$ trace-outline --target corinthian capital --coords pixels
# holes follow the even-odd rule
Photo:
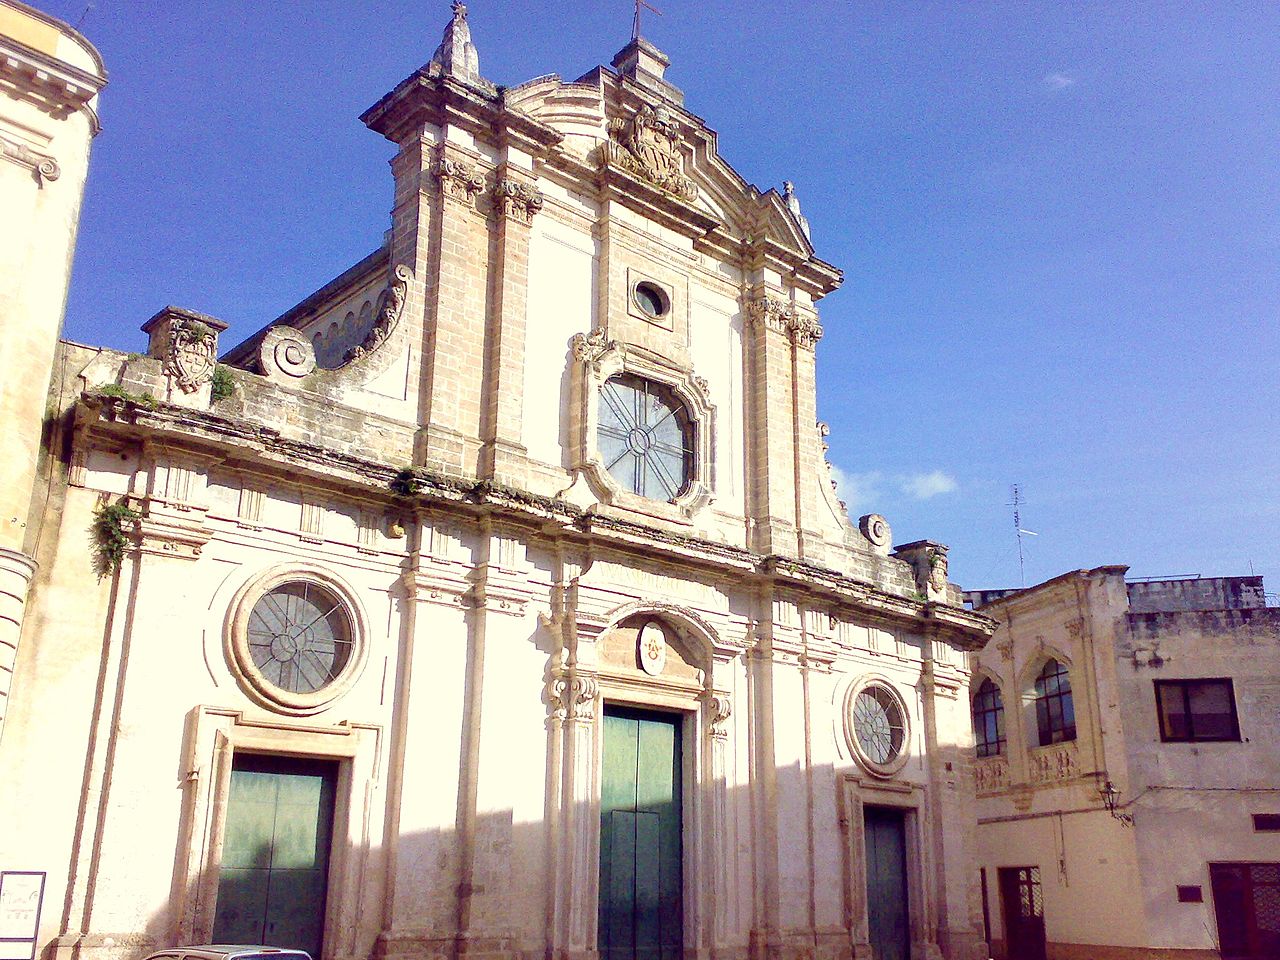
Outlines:
[[[817,342],[823,336],[823,330],[816,317],[812,315],[793,312],[789,319],[788,327],[792,338],[798,347],[811,350],[815,348]]]
[[[768,329],[783,333],[788,332],[793,310],[789,303],[779,298],[765,294],[746,300],[747,319],[753,324],[762,324]]]
[[[433,172],[440,183],[445,197],[474,207],[476,196],[483,191],[485,184],[484,176],[470,163],[447,156],[442,152],[437,161]]]
[[[526,225],[531,223],[534,215],[542,208],[544,201],[543,195],[537,187],[512,178],[504,178],[495,183],[494,196],[504,215]]]

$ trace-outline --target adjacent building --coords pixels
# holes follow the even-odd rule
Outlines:
[[[979,861],[987,932],[996,957],[1064,960],[1145,957],[1274,957],[1280,954],[1280,648],[1280,610],[1266,605],[1261,577],[1195,578],[1126,582],[1124,565],[1071,572],[1025,590],[976,592],[965,596],[999,624],[991,642],[973,658],[972,706],[975,731]]]
[[[33,430],[49,402],[52,485],[33,498],[42,528],[0,752],[0,869],[43,880],[27,948],[55,960],[113,960],[194,941],[269,942],[305,947],[324,960],[363,958],[968,958],[986,955],[975,853],[967,660],[994,628],[947,580],[947,547],[929,540],[895,546],[883,517],[851,523],[831,484],[816,407],[818,302],[840,285],[841,273],[816,255],[794,192],[752,187],[719,155],[715,132],[685,106],[661,52],[637,36],[611,62],[571,82],[552,75],[503,89],[482,77],[464,6],[458,2],[437,52],[361,117],[393,146],[388,239],[340,276],[227,352],[227,321],[168,306],[146,321],[146,357],[64,343],[27,377],[5,420]],[[52,343],[57,312],[31,319]]]
[[[0,370],[0,418],[6,443],[0,461],[0,734],[7,714],[17,652],[42,517],[35,491],[44,487],[40,462],[48,386],[63,316],[92,138],[98,133],[97,96],[107,79],[102,60],[95,48],[71,27],[17,0],[0,0]]]

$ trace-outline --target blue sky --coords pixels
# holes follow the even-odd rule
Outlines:
[[[661,0],[644,33],[669,54],[688,107],[719,132],[722,155],[762,189],[794,179],[820,255],[847,271],[844,287],[822,303],[819,406],[851,513],[884,513],[898,542],[927,537],[952,545],[952,578],[969,588],[1019,583],[1008,486],[1023,485],[1028,584],[1083,566],[1127,562],[1133,575],[1262,573],[1280,591],[1280,446],[1276,441],[1280,403],[1280,3],[789,2]],[[138,325],[167,302],[215,314],[244,336],[375,248],[389,220],[391,146],[358,123],[359,113],[431,56],[450,11],[445,0],[131,2],[43,0],[44,9],[82,26],[104,55],[112,78],[103,99],[66,324],[68,338],[132,350],[143,344]],[[520,2],[473,1],[470,18],[485,77],[507,86],[550,71],[572,78],[611,58],[628,38],[632,6],[625,0]]]

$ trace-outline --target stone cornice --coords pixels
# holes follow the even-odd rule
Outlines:
[[[105,72],[95,74],[25,45],[9,37],[0,37],[0,75],[12,81],[23,96],[40,103],[56,115],[65,116],[80,110],[86,110],[90,119],[92,132],[96,134],[101,127],[90,104],[107,82]],[[64,32],[73,31],[56,21],[50,21]],[[87,41],[82,41],[86,47],[96,55]]]
[[[374,488],[383,489],[388,500],[402,504],[409,501],[422,508],[445,506],[479,517],[494,514],[553,539],[596,543],[623,552],[638,550],[685,565],[712,570],[739,580],[744,576],[791,591],[815,604],[856,611],[861,615],[908,629],[920,630],[961,649],[979,649],[995,630],[995,623],[983,615],[937,603],[923,603],[798,559],[756,554],[752,551],[585,510],[564,501],[493,483],[448,477],[421,470],[407,470],[282,436],[278,431],[206,412],[161,403],[153,408],[111,395],[85,394],[77,406],[77,438],[93,432],[141,439],[161,435],[209,450],[229,450],[240,460],[274,462],[298,479],[306,475],[323,484],[353,487],[366,499]]]
[[[548,149],[561,142],[564,136],[553,128],[506,104],[502,93],[494,94],[446,76],[431,76],[425,67],[407,78],[361,115],[360,119],[374,131],[397,143],[402,143],[426,124],[440,125],[451,123],[487,139],[496,135],[500,141],[537,156],[543,155]]]

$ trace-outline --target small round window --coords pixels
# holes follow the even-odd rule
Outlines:
[[[615,481],[626,491],[650,499],[673,501],[685,491],[692,479],[694,430],[691,418],[671,388],[630,374],[621,374],[607,380],[600,390],[598,444],[603,464]]]
[[[253,607],[248,624],[248,646],[254,663],[267,681],[291,694],[310,694],[324,689],[340,676],[351,658],[353,640],[350,619],[341,600],[325,588],[308,581],[284,583],[264,594]]]
[[[636,305],[646,316],[656,319],[665,316],[669,309],[669,299],[663,290],[655,284],[644,280],[634,287],[634,297]]]
[[[293,568],[274,571],[244,586],[233,602],[225,636],[230,666],[245,691],[270,708],[303,715],[318,711],[343,694],[357,679],[365,660],[367,628],[362,614],[350,589],[325,571]]]
[[[857,688],[852,692],[847,711],[847,732],[850,745],[858,759],[874,773],[887,776],[897,771],[907,759],[908,723],[905,706],[899,696],[886,684],[874,680]]]

